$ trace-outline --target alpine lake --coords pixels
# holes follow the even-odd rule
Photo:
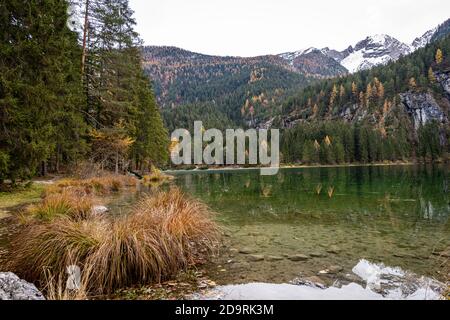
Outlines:
[[[223,234],[223,245],[213,261],[205,267],[209,277],[219,285],[227,285],[251,283],[295,283],[296,279],[311,279],[326,286],[359,281],[351,269],[362,260],[400,268],[420,276],[424,276],[446,282],[448,259],[442,257],[442,252],[448,252],[450,245],[450,207],[448,165],[425,166],[400,165],[394,166],[330,167],[281,169],[276,176],[260,176],[260,170],[255,169],[178,171],[167,172],[177,177],[167,189],[176,185],[189,195],[206,203],[216,214],[214,218],[220,226]],[[113,211],[125,213],[131,204],[139,198],[139,193],[115,201],[111,207]]]

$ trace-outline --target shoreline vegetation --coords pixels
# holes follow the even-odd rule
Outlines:
[[[358,163],[336,164],[280,164],[279,169],[300,169],[323,168],[335,168],[358,167],[369,167],[392,166],[405,166],[428,165],[432,164],[435,165],[443,164],[447,165],[450,164],[448,161],[441,160],[443,161],[424,162],[404,161],[387,162],[367,163]],[[181,166],[164,170],[165,173],[173,173],[185,171],[191,172],[194,171],[211,171],[244,170],[259,170],[265,167],[257,166],[234,166],[236,165],[228,166],[193,166]]]
[[[10,224],[13,231],[2,268],[15,273],[26,280],[33,283],[50,299],[89,299],[93,297],[116,297],[118,292],[126,296],[135,285],[143,286],[159,284],[175,279],[195,266],[205,263],[216,250],[220,236],[219,228],[212,218],[213,214],[207,206],[200,202],[187,196],[174,186],[168,191],[157,190],[141,198],[126,216],[115,216],[106,212],[99,212],[94,208],[105,196],[133,190],[139,181],[135,177],[110,174],[104,176],[85,179],[66,178],[56,181],[42,189],[42,201],[24,206],[17,215],[12,215]],[[81,281],[79,290],[71,290],[66,287],[68,265],[81,268]],[[143,184],[170,181],[171,177],[159,171],[142,179]]]

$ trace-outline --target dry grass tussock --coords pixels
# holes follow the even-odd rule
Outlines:
[[[110,174],[102,177],[96,177],[84,180],[72,179],[64,179],[59,181],[53,185],[48,186],[43,193],[43,199],[40,203],[27,207],[24,212],[19,216],[22,223],[28,223],[32,220],[38,220],[49,221],[57,217],[66,216],[76,219],[86,219],[89,215],[93,214],[92,209],[95,203],[95,197],[122,191],[127,188],[131,188],[136,186],[137,182],[135,178],[129,176],[115,175]]]
[[[219,233],[216,225],[211,218],[211,213],[207,206],[193,199],[187,198],[178,188],[167,192],[160,192],[143,198],[133,209],[129,215],[116,218],[93,214],[81,215],[73,214],[59,215],[50,221],[35,222],[26,226],[13,240],[10,261],[10,269],[29,281],[33,282],[48,293],[51,298],[69,298],[73,296],[65,290],[61,289],[67,266],[76,265],[82,269],[83,291],[90,294],[107,294],[128,286],[154,283],[173,276],[183,269],[207,258],[217,247]]]
[[[151,185],[156,184],[160,184],[174,180],[174,176],[168,175],[164,173],[158,169],[154,168],[151,174],[143,176],[143,180],[144,184]]]
[[[82,195],[82,194],[93,195],[103,195],[115,192],[119,192],[126,188],[135,187],[137,183],[137,179],[130,176],[109,174],[101,177],[95,177],[87,179],[64,179],[59,181],[55,184],[48,187],[45,192],[45,196],[54,193],[60,193],[66,190],[70,190],[75,193]]]

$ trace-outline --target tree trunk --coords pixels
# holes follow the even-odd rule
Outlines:
[[[60,146],[57,147],[56,158],[55,169],[56,173],[59,173],[60,165],[60,161],[61,155],[60,148],[61,150]]]
[[[90,0],[86,0],[85,11],[83,37],[82,56],[82,63],[81,68],[82,68],[81,72],[82,78],[83,80],[85,69],[86,58],[87,52],[87,36],[89,21],[89,6]]]
[[[116,158],[115,169],[115,173],[118,174],[119,174],[119,153],[120,152],[116,151]]]
[[[41,166],[41,176],[44,177],[46,176],[48,172],[47,167],[47,163],[46,161],[42,161]]]

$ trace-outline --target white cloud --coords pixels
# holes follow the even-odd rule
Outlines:
[[[307,0],[151,0],[130,0],[130,4],[135,11],[138,24],[137,29],[147,45],[172,45],[198,52],[211,54],[251,56],[263,54],[272,54],[297,50],[310,46],[343,49],[372,34],[381,33],[389,34],[407,43],[450,17],[450,0],[380,0],[376,2],[367,0]]]

